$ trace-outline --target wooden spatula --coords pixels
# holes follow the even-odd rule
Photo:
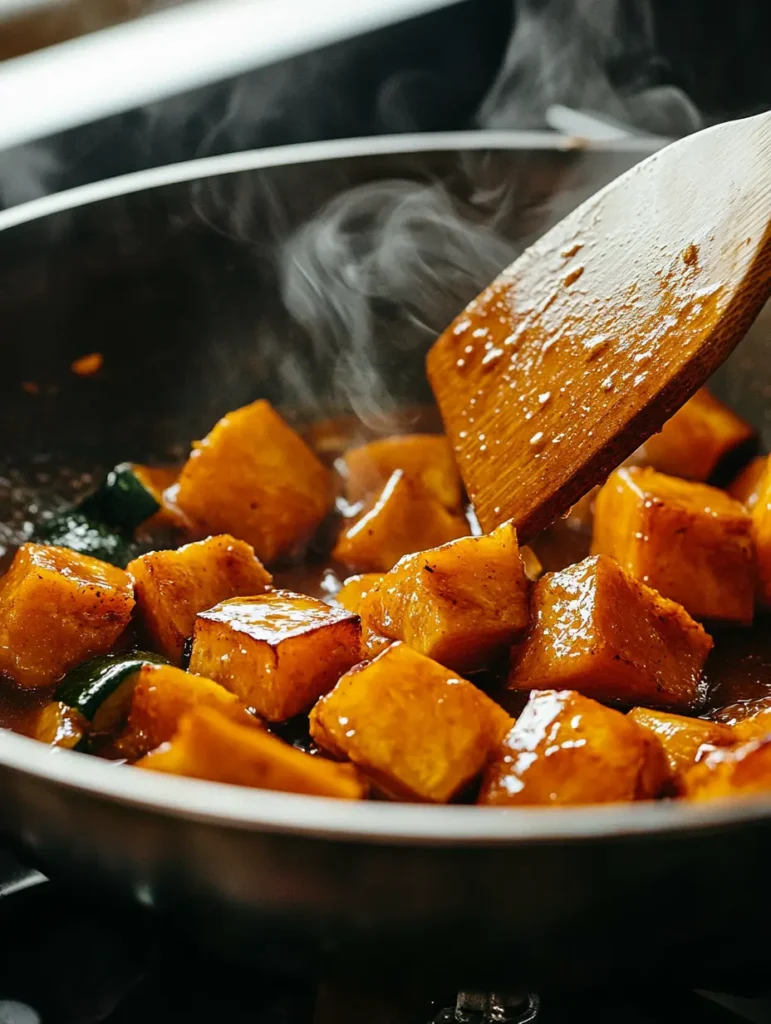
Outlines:
[[[549,524],[620,463],[700,387],[739,342],[771,293],[771,113],[714,127],[676,142],[638,165],[582,205],[525,252],[461,313],[428,352],[429,378],[478,519],[486,531],[511,518],[525,541]]]

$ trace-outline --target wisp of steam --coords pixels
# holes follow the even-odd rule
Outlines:
[[[700,113],[685,93],[674,86],[659,84],[654,17],[650,0],[519,0],[515,5],[516,24],[499,74],[478,112],[478,125],[488,128],[530,128],[543,126],[549,105],[558,103],[601,113],[641,131],[662,136],[682,136],[703,127]],[[612,70],[626,65],[624,82],[613,82]]]
[[[390,401],[383,384],[383,362],[405,345],[429,344],[447,324],[448,310],[459,310],[515,256],[514,243],[496,234],[494,222],[485,222],[471,206],[462,212],[441,184],[428,185],[406,180],[391,180],[358,186],[332,200],[314,219],[296,232],[284,245],[280,256],[282,297],[287,310],[311,340],[319,364],[334,366],[331,380],[317,383],[332,390],[333,400],[350,408],[365,424],[374,425],[389,409]],[[411,330],[399,332],[399,321],[409,323]]]

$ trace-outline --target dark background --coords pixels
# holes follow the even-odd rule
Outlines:
[[[621,101],[644,88],[667,84],[685,92],[705,123],[771,107],[771,2],[767,0],[585,0],[468,0],[455,6],[289,62],[67,133],[60,137],[0,155],[0,207],[52,191],[141,168],[224,152],[327,138],[410,131],[452,130],[479,126],[478,112],[500,69],[519,18],[543,16],[566,35],[561,47],[549,58],[551,78],[558,81],[563,103],[585,90],[587,73],[605,75],[604,92],[611,90]],[[610,9],[618,12],[615,40],[596,38],[605,25],[576,32],[572,20]],[[505,127],[539,126],[538,103],[534,109],[518,110]],[[682,134],[681,122],[674,118],[671,134]],[[538,78],[540,52],[532,54]],[[641,10],[651,30],[641,28]],[[538,88],[555,86],[539,79]]]

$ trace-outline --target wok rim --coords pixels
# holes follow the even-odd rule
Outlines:
[[[64,788],[153,813],[248,831],[268,832],[321,839],[394,845],[459,846],[498,846],[605,839],[714,830],[765,819],[771,815],[771,795],[699,805],[676,801],[570,807],[495,808],[347,801],[262,790],[152,773],[67,750],[49,748],[30,738],[5,731],[0,738],[0,766]],[[650,154],[663,146],[662,140],[637,138],[592,142],[545,132],[477,131],[385,136],[306,143],[205,158],[154,168],[84,185],[0,211],[0,231],[102,200],[212,176],[286,165],[376,155],[483,150],[580,150]]]
[[[375,155],[395,155],[426,152],[491,150],[576,151],[652,154],[667,145],[667,140],[656,137],[632,137],[613,140],[594,141],[543,131],[480,130],[459,132],[414,133],[350,138],[287,145],[200,158],[134,172],[82,185],[23,203],[0,212],[0,231],[50,215],[106,199],[207,177],[282,166]]]

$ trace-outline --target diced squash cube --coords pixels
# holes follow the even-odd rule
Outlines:
[[[335,608],[318,599],[285,591],[277,591],[261,596],[227,600],[197,615],[189,670],[218,682],[269,721],[282,721],[307,710],[317,698],[331,689],[343,673],[360,660],[361,629],[358,617],[341,608]]]
[[[701,698],[701,670],[713,644],[710,635],[679,606],[633,578],[608,556],[594,556],[562,571],[544,576],[534,587],[531,611],[532,623],[524,641],[515,652],[508,686],[515,690],[548,689],[572,689],[598,700],[669,707],[686,711],[698,705]]]
[[[683,606],[692,615],[698,618],[750,623],[754,612],[755,568],[751,518],[744,506],[716,488],[663,475],[651,469],[631,468],[615,471],[602,488],[596,502],[592,553],[612,556],[632,575]]]
[[[402,470],[405,476],[421,483],[427,492],[449,510],[460,511],[462,503],[462,484],[449,440],[445,435],[414,434],[390,437],[348,450],[342,460],[345,478],[347,500],[352,503],[368,500],[381,491],[395,470]]]
[[[177,505],[202,530],[209,533],[229,533],[251,544],[262,561],[270,563],[293,552],[308,540],[330,508],[332,499],[332,479],[330,473],[301,438],[266,401],[258,401],[224,416],[203,441],[197,442],[180,475],[176,497]]]
[[[497,656],[506,653],[513,642],[526,627],[529,619],[528,588],[515,530],[511,523],[505,523],[488,535],[462,538],[418,554],[406,556],[368,593],[359,608],[363,624],[374,633],[402,641],[419,652],[459,672],[468,672],[484,667]]]
[[[752,512],[752,528],[756,554],[759,598],[767,606],[771,606],[771,459],[759,483],[757,500]]]
[[[638,706],[629,713],[628,718],[643,728],[651,731],[659,740],[665,752],[673,776],[678,776],[695,763],[702,747],[729,746],[737,742],[737,738],[730,726],[717,722],[666,713]]]
[[[392,474],[377,500],[352,524],[342,530],[332,556],[355,572],[388,572],[402,556],[442,544],[470,533],[468,523],[462,515],[449,511],[423,488],[421,484],[406,477],[400,469]]]
[[[111,649],[129,623],[134,602],[131,580],[126,572],[109,564],[66,548],[28,543],[19,549],[0,587],[0,675],[6,675],[21,687],[42,687],[56,682],[79,663]]]
[[[172,740],[135,763],[137,767],[218,782],[288,792],[345,799],[362,799],[366,794],[366,788],[352,765],[339,764],[300,751],[262,730],[237,723],[213,707],[197,707],[184,714]]]
[[[624,715],[574,691],[540,691],[532,694],[527,705],[487,767],[479,798],[480,804],[501,806],[541,804],[568,805],[628,801],[657,797],[668,781],[668,770],[664,753],[657,738]]]
[[[90,724],[79,711],[60,701],[52,701],[39,710],[33,717],[28,730],[28,734],[39,741],[51,746],[60,747],[64,749],[74,749],[86,735]]]
[[[134,580],[135,594],[140,621],[154,648],[176,664],[180,664],[185,640],[192,635],[196,614],[230,597],[256,595],[265,592],[273,580],[257,558],[251,545],[227,535],[219,535],[172,550],[161,550],[142,555],[128,565],[127,570]]]
[[[117,744],[125,756],[136,759],[171,739],[177,730],[181,716],[193,708],[201,706],[212,707],[241,724],[261,727],[262,723],[248,711],[245,705],[232,693],[219,684],[203,677],[194,675],[172,666],[147,664],[141,669],[133,690],[126,729]]]
[[[753,439],[755,432],[752,426],[704,389],[703,387],[669,419],[660,432],[647,440],[644,447],[646,462],[661,472],[696,481],[706,481],[721,461],[728,453]]]
[[[684,796],[690,800],[701,801],[765,793],[771,791],[771,737],[764,737],[730,748],[719,748],[709,753],[684,776],[681,788]]]
[[[347,578],[338,592],[335,598],[338,604],[355,614],[359,614],[359,610],[362,600],[367,594],[384,576],[380,573],[364,573],[366,574],[355,575]]]
[[[768,456],[757,456],[750,461],[741,472],[737,475],[728,488],[729,495],[743,504],[751,512],[757,503],[760,491],[760,484],[768,466],[769,460]]]
[[[440,803],[447,802],[481,771],[488,757],[512,725],[512,719],[477,687],[398,641],[373,660],[350,670],[330,693],[315,705],[310,716],[311,735],[321,748],[338,757],[346,757],[361,768],[382,793],[395,798]]]

